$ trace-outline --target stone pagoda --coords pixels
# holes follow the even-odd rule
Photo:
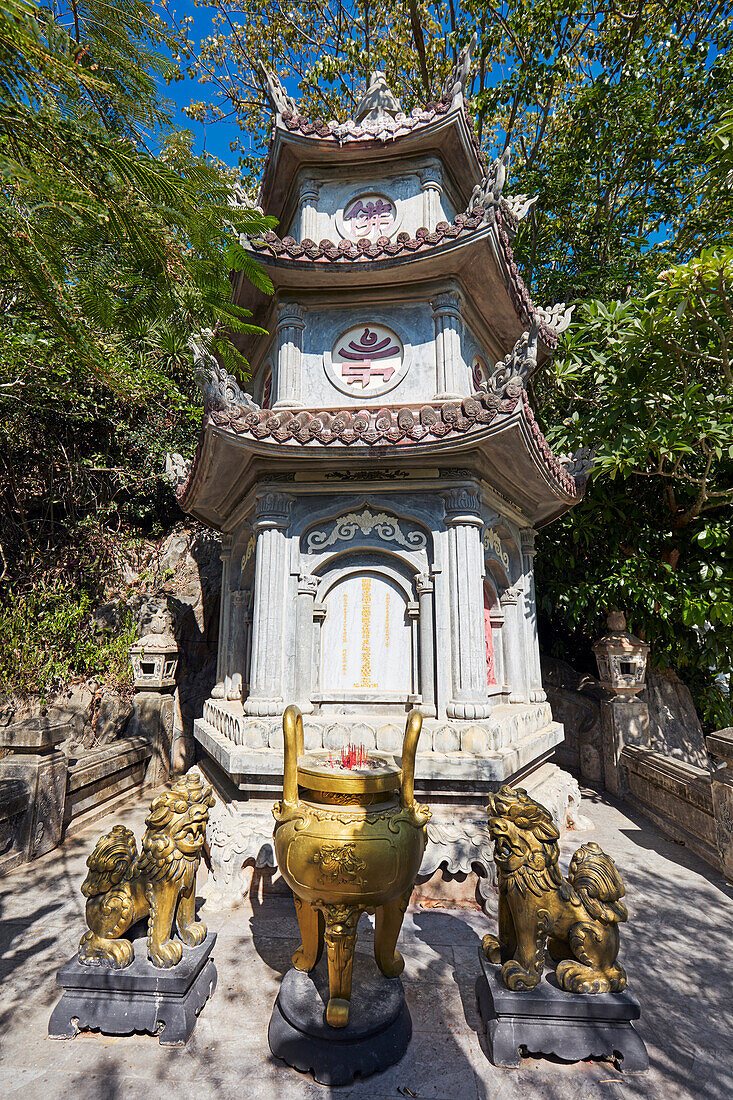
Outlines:
[[[275,119],[259,198],[265,213],[277,216],[282,233],[242,241],[271,277],[275,294],[266,297],[242,277],[234,281],[234,297],[269,334],[240,343],[252,367],[247,393],[197,344],[197,373],[206,403],[197,454],[178,490],[181,507],[222,534],[222,583],[217,682],[194,729],[205,769],[226,801],[210,827],[214,874],[224,894],[241,888],[230,859],[272,862],[270,801],[282,787],[282,709],[295,702],[304,712],[306,748],[340,748],[349,743],[398,753],[407,710],[416,706],[426,715],[416,769],[416,789],[435,811],[423,871],[466,871],[491,861],[482,807],[487,792],[518,778],[562,817],[578,786],[548,761],[564,730],[552,717],[541,683],[533,573],[535,531],[578,502],[583,480],[552,454],[533,416],[524,386],[570,319],[564,307],[536,307],[516,268],[510,241],[531,202],[503,195],[509,151],[487,167],[463,98],[471,51],[464,50],[437,103],[405,115],[381,73],[375,73],[353,119],[342,123],[305,119],[274,75],[262,73]]]

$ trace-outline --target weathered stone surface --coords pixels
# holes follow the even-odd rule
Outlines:
[[[106,745],[124,735],[127,726],[133,714],[133,703],[130,697],[111,692],[104,692],[94,726],[95,732],[95,741],[97,745]]]
[[[28,808],[23,820],[17,842],[24,852],[26,860],[32,860],[56,847],[60,840],[63,825],[67,778],[67,759],[64,753],[57,749],[49,752],[14,754],[0,760],[0,780],[10,780],[21,781],[28,790]]]
[[[29,810],[30,796],[27,784],[21,779],[7,778],[0,780],[0,875],[5,874],[26,860],[26,850],[23,842],[24,836],[24,822]]]
[[[349,732],[349,739],[353,744],[362,746],[366,749],[372,749],[376,748],[376,739],[375,730],[370,726],[362,722],[352,726]]]
[[[709,751],[719,765],[711,776],[711,788],[713,808],[716,825],[716,835],[719,858],[719,865],[728,879],[733,879],[733,727],[717,731],[706,739]]]
[[[627,794],[627,786],[625,776],[619,762],[624,748],[630,746],[645,749],[649,747],[649,714],[647,704],[638,698],[629,698],[621,696],[613,696],[603,700],[601,707],[601,722],[603,734],[603,760],[605,787],[618,796]]]
[[[628,800],[639,807],[665,833],[684,845],[714,866],[719,867],[719,850],[716,840],[716,823],[713,794],[714,786],[709,772],[652,750],[634,746],[624,748],[620,757],[620,767]]]
[[[345,725],[337,723],[327,728],[324,735],[324,747],[328,749],[339,749],[348,743],[349,731]]]
[[[601,717],[601,705],[605,695],[600,683],[591,676],[580,674],[564,661],[542,657],[543,683],[555,720],[562,723],[565,729],[564,743],[556,750],[556,761],[592,783],[604,784],[615,791],[613,775],[608,781],[604,775],[604,740]],[[709,769],[709,759],[705,746],[703,732],[688,688],[669,670],[662,673],[649,670],[647,674],[647,686],[636,698],[637,702],[648,705],[648,731],[641,742],[635,735],[626,743],[647,745],[655,751],[694,766]]]
[[[171,753],[173,734],[174,700],[171,694],[152,692],[137,692],[134,697],[134,716],[131,726],[135,736],[141,736],[147,739],[153,750],[145,782],[152,787],[167,781],[171,771]]]
[[[542,657],[542,679],[554,720],[563,724],[565,732],[564,742],[556,749],[555,758],[560,766],[569,768],[591,783],[603,783],[603,757],[600,706],[604,693],[598,681],[589,676],[580,674],[564,661]]]
[[[490,737],[489,731],[482,727],[478,726],[470,726],[462,730],[461,735],[461,750],[481,757],[491,750]]]
[[[445,725],[435,730],[433,737],[433,751],[439,753],[459,752],[460,747],[460,737],[459,728]]]
[[[404,731],[391,724],[387,724],[379,727],[376,733],[376,741],[377,749],[383,751],[391,753],[398,753],[401,751],[404,737]]]
[[[250,747],[263,747],[267,745],[267,729],[263,724],[256,722],[248,722],[245,728],[245,744]]]
[[[64,822],[67,835],[108,812],[111,803],[125,793],[144,786],[148,772],[154,775],[154,769],[149,769],[152,752],[152,746],[147,738],[142,737],[123,738],[107,746],[100,746],[84,754],[82,758],[71,763],[69,767],[64,815]]]
[[[42,753],[58,746],[67,738],[69,730],[67,724],[55,722],[46,717],[30,717],[24,720],[0,728],[0,748],[12,751],[29,751]]]
[[[323,748],[323,730],[321,726],[306,720],[304,723],[304,747],[306,751],[311,751]]]
[[[710,764],[702,728],[688,687],[671,670],[660,673],[649,671],[647,677],[647,686],[637,697],[646,702],[649,708],[649,728],[650,746],[656,751],[686,763],[709,770]]]

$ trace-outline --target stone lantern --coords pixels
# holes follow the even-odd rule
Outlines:
[[[167,780],[171,770],[172,748],[175,702],[174,697],[179,651],[168,617],[160,611],[154,618],[149,631],[132,646],[129,651],[134,674],[134,733],[145,737],[151,743],[152,753],[145,777],[145,786],[157,786]]]
[[[175,638],[170,631],[163,615],[157,615],[151,625],[151,630],[130,647],[129,651],[134,674],[134,687],[136,691],[163,691],[175,687],[178,658],[178,648]]]
[[[613,611],[608,614],[607,621],[609,632],[593,646],[599,670],[600,680],[603,687],[614,695],[630,698],[638,694],[644,687],[647,660],[649,645],[627,631],[625,615],[618,611]]]

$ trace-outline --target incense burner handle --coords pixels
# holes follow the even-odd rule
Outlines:
[[[401,806],[406,809],[411,809],[414,805],[414,771],[417,746],[422,726],[423,716],[417,709],[412,709],[408,715],[403,743],[402,760],[402,771]]]
[[[283,719],[284,762],[283,793],[283,802],[285,806],[294,807],[298,805],[298,790],[297,771],[298,759],[304,751],[304,737],[302,713],[296,705],[290,705],[284,710]]]

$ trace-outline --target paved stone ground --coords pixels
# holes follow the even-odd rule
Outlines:
[[[524,1058],[520,1070],[496,1069],[488,1062],[474,1000],[478,943],[491,924],[480,912],[418,908],[407,913],[401,944],[407,963],[404,980],[414,1027],[413,1041],[400,1065],[347,1088],[328,1089],[274,1061],[267,1046],[266,1030],[273,1002],[298,936],[291,900],[269,894],[228,913],[207,918],[219,935],[215,951],[220,983],[186,1049],[165,1050],[154,1037],[111,1038],[88,1032],[69,1042],[47,1039],[47,1021],[56,1000],[55,969],[73,954],[83,927],[83,899],[79,891],[86,856],[98,834],[119,819],[140,830],[144,804],[134,805],[66,841],[62,848],[0,881],[0,1096],[39,1100],[195,1098],[302,1100],[332,1095],[339,1100],[514,1100],[519,1097],[546,1100],[630,1100],[634,1098],[728,1100],[733,1097],[733,958],[730,886],[683,848],[662,838],[653,824],[590,792],[583,808],[594,828],[572,836],[564,857],[582,840],[595,839],[614,856],[626,881],[632,923],[622,930],[622,958],[643,1009],[639,1029],[650,1051],[650,1074],[624,1078],[608,1063],[565,1064],[538,1057]],[[358,938],[368,945],[372,930],[364,917]]]

